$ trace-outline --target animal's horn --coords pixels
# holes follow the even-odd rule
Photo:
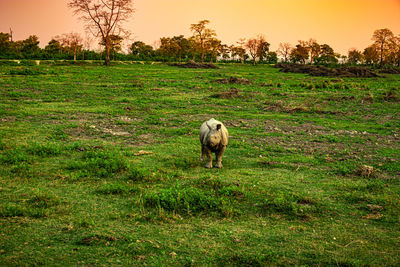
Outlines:
[[[206,122],[207,127],[211,130],[212,129],[210,125],[209,126],[208,122]]]

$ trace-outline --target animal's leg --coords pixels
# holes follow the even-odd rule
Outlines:
[[[202,145],[201,150],[201,155],[199,160],[201,161],[199,162],[203,162],[205,160],[206,154],[206,149],[204,145]]]
[[[216,154],[216,163],[215,167],[217,168],[221,168],[223,167],[222,162],[222,157],[226,147],[224,146],[220,149],[222,150],[217,151]]]
[[[207,158],[207,162],[205,166],[207,168],[212,168],[212,159],[213,159],[211,150],[207,149],[204,150],[206,150]]]

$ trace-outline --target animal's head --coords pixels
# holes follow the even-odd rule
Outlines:
[[[216,124],[215,127],[210,126],[207,122],[206,124],[210,131],[209,132],[207,138],[208,145],[211,147],[214,147],[220,144],[223,137],[222,132],[222,125],[220,124]]]

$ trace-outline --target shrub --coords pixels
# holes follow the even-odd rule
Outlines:
[[[22,68],[24,69],[20,69],[10,70],[8,74],[11,75],[36,75],[45,74],[44,72],[39,69],[33,68]]]
[[[133,190],[127,186],[127,185],[119,183],[108,183],[106,184],[98,190],[97,191],[98,193],[106,195],[110,195],[110,194],[114,195],[127,193]]]
[[[28,147],[26,149],[27,153],[31,154],[32,155],[43,157],[50,156],[56,156],[61,154],[61,149],[59,145],[52,143],[47,143],[43,144],[37,143],[33,143]]]
[[[308,197],[299,195],[294,193],[284,192],[277,193],[269,193],[268,196],[264,201],[262,208],[267,211],[272,211],[284,214],[290,217],[298,217],[305,218],[310,217],[311,214],[318,212],[320,208],[314,200]]]
[[[167,189],[163,189],[156,193],[153,192],[146,196],[145,197],[145,206],[152,207],[156,207],[182,214],[188,214],[206,212],[222,212],[222,207],[221,200],[209,192],[206,192],[197,188],[181,188],[178,183],[176,186]]]
[[[23,207],[14,203],[7,203],[7,204],[0,206],[0,217],[17,217],[24,216],[25,212]]]
[[[25,151],[19,148],[15,148],[10,150],[6,150],[1,154],[0,155],[0,163],[7,164],[15,164],[23,162],[27,162],[29,161],[29,157]]]
[[[59,203],[58,199],[54,196],[50,195],[47,193],[40,193],[35,195],[25,203],[8,203],[4,205],[0,206],[0,217],[29,217],[36,218],[47,217],[50,212],[49,208],[53,207]]]
[[[126,178],[131,180],[134,181],[142,181],[146,180],[152,175],[151,171],[147,169],[142,167],[138,167],[130,166],[128,169],[126,176]]]
[[[67,165],[67,169],[79,172],[80,176],[86,177],[90,175],[97,177],[107,177],[112,176],[117,173],[121,173],[123,171],[127,169],[127,163],[120,153],[112,151],[98,151],[90,150],[83,153],[81,159],[70,162]]]

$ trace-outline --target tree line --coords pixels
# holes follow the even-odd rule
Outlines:
[[[387,65],[400,66],[400,35],[395,35],[390,29],[379,29],[374,32],[372,38],[373,43],[362,51],[353,48],[349,50],[347,55],[341,55],[335,52],[333,48],[327,44],[319,44],[314,38],[306,41],[301,40],[294,46],[288,43],[280,43],[277,51],[270,51],[270,44],[262,34],[250,39],[241,38],[235,44],[227,45],[217,38],[216,32],[207,26],[211,23],[207,20],[203,20],[189,26],[193,35],[187,38],[183,35],[160,38],[156,48],[141,41],[135,41],[130,44],[127,52],[122,52],[122,46],[123,36],[114,34],[99,38],[99,45],[104,46],[106,50],[99,52],[90,49],[91,38],[82,38],[78,33],[68,33],[53,37],[42,50],[39,46],[39,38],[33,35],[24,40],[14,41],[9,33],[0,33],[0,59],[37,59],[58,60],[62,59],[73,60],[137,60],[144,61],[185,62],[189,60],[203,62],[249,62],[253,64],[264,63],[273,64],[279,61],[302,64],[319,64],[325,65],[341,63],[387,66]]]

